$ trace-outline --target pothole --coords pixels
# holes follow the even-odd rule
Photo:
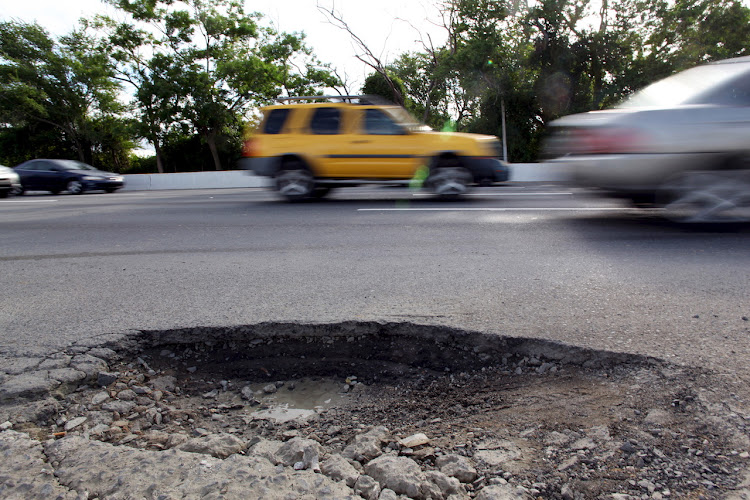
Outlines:
[[[581,349],[545,341],[502,337],[432,326],[351,322],[331,325],[267,324],[230,328],[202,328],[142,333],[117,343],[118,356],[88,384],[64,396],[27,405],[25,417],[16,418],[14,429],[28,432],[41,441],[77,435],[91,440],[159,453],[171,448],[223,457],[237,453],[248,457],[261,456],[274,462],[267,443],[318,442],[320,463],[343,455],[359,475],[367,475],[369,463],[378,456],[402,457],[416,463],[427,482],[440,483],[431,473],[443,474],[454,486],[395,491],[408,498],[471,498],[501,490],[541,498],[650,498],[721,498],[737,488],[748,462],[747,414],[743,401],[722,383],[721,378],[697,369],[673,366],[653,358]],[[303,460],[290,464],[276,458],[275,463],[301,469],[316,468]],[[231,436],[220,444],[197,447],[196,440],[207,442],[218,436]],[[452,457],[462,457],[464,468],[450,467]],[[375,442],[374,453],[356,448]],[[352,493],[368,497],[351,482]],[[375,431],[378,439],[364,439]]]

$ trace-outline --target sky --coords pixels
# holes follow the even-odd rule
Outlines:
[[[331,25],[316,6],[333,7],[339,12],[352,29],[383,62],[390,62],[403,52],[422,49],[421,40],[428,33],[437,46],[445,39],[445,30],[438,26],[440,19],[435,0],[378,0],[363,8],[362,0],[245,0],[245,12],[261,12],[267,21],[282,32],[305,32],[307,43],[322,62],[331,64],[350,85],[353,92],[359,92],[364,79],[373,71],[355,58],[360,52],[354,46],[349,35],[344,31]],[[99,0],[24,0],[12,2],[6,2],[0,13],[0,19],[7,20],[15,19],[27,22],[36,22],[56,36],[70,32],[81,17],[91,17],[97,13],[113,13],[112,8]]]

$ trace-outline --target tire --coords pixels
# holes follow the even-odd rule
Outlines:
[[[113,193],[119,188],[106,188],[103,190],[107,193]]]
[[[1,190],[0,193],[0,198],[7,198],[11,192],[13,190]]]
[[[304,200],[312,196],[315,188],[315,181],[312,173],[299,162],[292,164],[288,164],[283,166],[276,176],[276,188],[287,200],[296,202]]]
[[[663,208],[665,217],[676,222],[685,223],[745,222],[750,221],[750,171],[727,170],[729,171],[703,171],[687,172],[675,175],[664,181],[660,187],[658,195],[658,204]]]
[[[66,185],[66,190],[71,194],[75,195],[79,195],[83,193],[85,189],[83,184],[77,179],[71,179]]]
[[[23,186],[19,186],[21,187],[14,187],[11,191],[10,193],[15,196],[22,196],[25,192],[25,188],[24,190]]]
[[[432,169],[431,173],[426,182],[429,188],[441,199],[454,199],[458,198],[469,191],[473,178],[472,174],[467,170],[459,165],[457,161],[453,161],[444,166],[446,164],[439,164],[436,168]]]

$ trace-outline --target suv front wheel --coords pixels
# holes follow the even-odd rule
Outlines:
[[[439,167],[434,169],[427,181],[428,186],[435,194],[444,199],[451,199],[459,197],[469,191],[469,187],[473,179],[471,174],[466,168],[455,166],[449,167]]]

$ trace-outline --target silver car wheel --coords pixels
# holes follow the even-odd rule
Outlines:
[[[719,171],[717,172],[689,172],[672,177],[663,184],[660,192],[666,217],[673,221],[686,223],[741,222],[750,221],[750,171]]]
[[[75,195],[82,194],[84,190],[83,185],[80,181],[76,180],[72,180],[67,183],[67,184],[66,188],[69,193]]]
[[[277,188],[280,193],[291,200],[300,200],[309,197],[313,191],[314,187],[314,178],[309,170],[299,169],[297,170],[282,170],[276,177]]]
[[[458,167],[452,167],[450,168],[439,168],[428,178],[427,183],[431,186],[434,193],[443,198],[454,198],[462,195],[469,191],[469,185],[472,180],[472,176],[466,169]]]

